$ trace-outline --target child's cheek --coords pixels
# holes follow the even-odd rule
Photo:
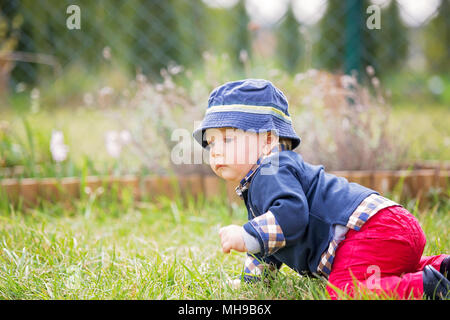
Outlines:
[[[260,143],[258,138],[254,137],[247,146],[246,154],[248,155],[248,161],[247,163],[251,164],[255,164],[260,154]]]
[[[237,165],[248,165],[250,162],[250,157],[249,150],[248,146],[238,146],[237,149],[235,156],[235,160]]]

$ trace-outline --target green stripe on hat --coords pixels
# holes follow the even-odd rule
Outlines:
[[[209,107],[206,111],[205,115],[209,113],[222,112],[227,112],[232,111],[249,113],[266,114],[270,114],[275,116],[291,124],[291,117],[287,115],[280,110],[276,108],[269,106],[244,105],[242,104],[233,104],[231,105],[217,105]]]

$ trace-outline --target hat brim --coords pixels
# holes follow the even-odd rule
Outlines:
[[[274,130],[279,137],[292,139],[292,149],[294,149],[300,144],[301,140],[293,128],[291,124],[285,121],[267,114],[248,113],[228,111],[229,112],[220,112],[208,113],[198,128],[194,130],[193,135],[194,139],[204,148],[206,148],[207,144],[205,137],[205,130],[211,128],[218,128],[231,127],[247,131],[251,130],[257,132]]]

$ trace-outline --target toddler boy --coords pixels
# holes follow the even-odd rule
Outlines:
[[[442,298],[446,296],[450,285],[448,279],[449,255],[422,257],[426,238],[416,218],[399,204],[383,197],[376,191],[325,172],[323,166],[307,164],[300,155],[292,150],[302,142],[293,128],[286,96],[270,82],[262,79],[247,79],[226,83],[213,90],[210,96],[204,120],[193,133],[194,139],[210,152],[210,167],[220,178],[237,183],[236,193],[244,200],[248,213],[248,221],[244,226],[230,225],[220,230],[222,248],[227,254],[231,249],[248,253],[244,268],[244,281],[249,282],[262,278],[264,270],[278,270],[283,263],[300,273],[326,277],[329,282],[327,290],[333,299],[338,298],[339,289],[353,296],[355,280],[358,287],[381,293],[386,292],[399,298],[420,297]],[[373,280],[372,271],[376,273],[377,278]]]

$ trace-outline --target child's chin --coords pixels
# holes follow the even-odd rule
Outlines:
[[[228,168],[222,167],[224,168],[220,168],[217,172],[217,175],[227,181],[234,182],[239,180]]]

